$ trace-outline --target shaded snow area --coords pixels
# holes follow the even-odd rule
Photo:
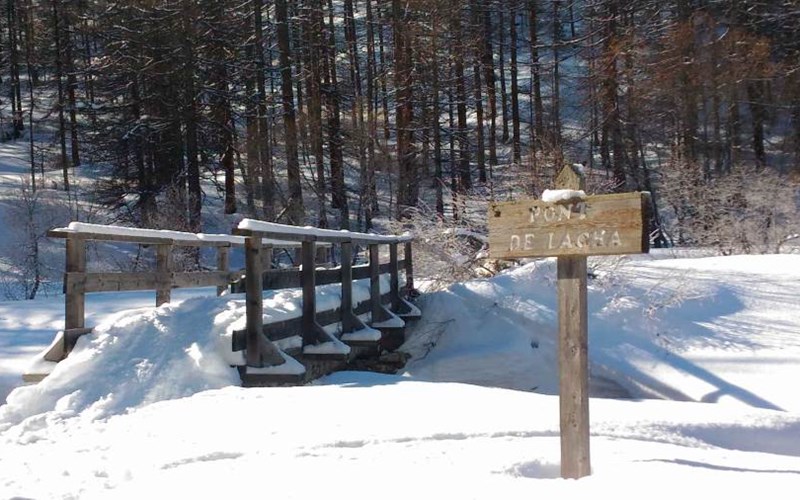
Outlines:
[[[274,496],[278,498],[458,498],[696,498],[709,492],[720,498],[791,495],[800,485],[800,318],[800,255],[678,259],[655,255],[632,259],[606,258],[590,262],[589,321],[592,388],[591,417],[593,475],[576,481],[558,479],[560,466],[554,261],[541,259],[491,279],[461,284],[420,297],[423,318],[409,328],[405,349],[414,356],[401,375],[340,372],[303,387],[241,389],[230,348],[230,332],[244,326],[244,296],[200,297],[201,291],[176,291],[174,303],[153,309],[152,294],[88,294],[87,321],[96,331],[80,339],[74,352],[38,385],[19,387],[19,375],[62,323],[63,300],[0,303],[0,382],[11,391],[0,411],[0,498],[89,498]],[[278,319],[300,315],[299,291],[265,294],[265,317]],[[338,289],[322,287],[317,298],[321,308],[338,301]],[[359,285],[356,290],[357,301],[369,288]]]
[[[800,412],[800,391],[787,391],[787,384],[800,373],[800,257],[793,255],[716,257],[697,259],[659,259],[659,253],[635,259],[606,258],[595,261],[594,279],[589,279],[589,345],[593,392],[598,396],[628,393],[633,397],[718,402]],[[426,314],[415,326],[406,347],[414,356],[407,373],[421,379],[472,383],[557,394],[557,320],[555,259],[548,259],[520,267],[493,279],[456,285],[446,291],[424,296],[421,305]]]

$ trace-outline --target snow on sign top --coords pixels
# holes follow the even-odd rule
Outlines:
[[[310,226],[300,227],[250,219],[245,218],[238,224],[237,230],[244,232],[260,232],[279,237],[293,238],[297,237],[303,240],[336,242],[347,241],[358,241],[368,243],[396,243],[409,241],[413,238],[409,233],[399,236],[353,232],[345,230],[334,230],[317,228]]]
[[[492,204],[489,208],[488,218],[490,255],[495,259],[580,255],[605,255],[647,253],[649,249],[647,225],[647,208],[649,204],[649,193],[642,192],[587,196],[580,190],[554,190],[545,192],[542,200],[528,200]]]
[[[552,190],[548,189],[542,193],[541,200],[544,202],[553,203],[561,201],[569,201],[574,199],[583,200],[587,197],[583,190],[559,189]]]

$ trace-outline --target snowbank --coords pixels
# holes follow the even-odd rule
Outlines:
[[[796,302],[800,292],[800,256],[786,255],[670,259],[658,256],[589,259],[595,278],[589,281],[589,341],[592,395],[716,402],[764,408],[800,411],[800,392],[786,390],[786,381],[800,376],[800,318],[796,313]],[[406,374],[427,380],[473,383],[554,394],[558,394],[556,346],[557,320],[554,259],[539,260],[494,278],[455,285],[444,291],[422,296],[423,318],[409,328],[406,347],[414,356],[406,368]],[[766,363],[770,366],[768,374],[760,367]]]

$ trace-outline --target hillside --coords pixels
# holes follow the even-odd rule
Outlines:
[[[423,319],[411,329],[405,349],[414,354],[404,373],[393,376],[343,371],[304,388],[241,389],[225,360],[225,333],[242,317],[242,296],[188,297],[157,309],[134,309],[142,295],[94,294],[86,305],[98,333],[81,338],[75,352],[40,385],[14,390],[0,410],[0,494],[54,498],[180,494],[184,495],[249,494],[264,487],[286,499],[325,493],[336,498],[407,497],[414,491],[465,498],[527,498],[532,494],[573,498],[613,494],[616,498],[693,496],[698,484],[722,496],[787,491],[800,485],[800,400],[791,382],[800,375],[800,321],[795,311],[800,285],[800,256],[751,256],[690,259],[665,255],[597,264],[590,288],[590,358],[596,396],[620,396],[620,388],[632,399],[591,398],[593,475],[581,481],[553,481],[558,475],[558,410],[554,362],[555,319],[552,262],[536,261],[491,279],[463,283],[422,297]],[[44,332],[59,322],[59,301],[0,304],[4,322],[0,334],[6,378],[49,339]]]

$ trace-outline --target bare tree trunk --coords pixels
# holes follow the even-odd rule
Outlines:
[[[305,46],[305,83],[307,103],[306,107],[311,151],[314,156],[316,168],[316,180],[315,187],[318,204],[318,227],[327,228],[328,224],[326,212],[326,178],[323,145],[322,114],[322,69],[321,54],[323,42],[322,11],[322,0],[306,0],[301,7],[302,28],[304,33],[303,39]],[[325,86],[329,86],[329,82],[326,74]]]
[[[196,91],[194,83],[194,73],[196,66],[196,60],[194,43],[196,39],[193,23],[196,18],[195,6],[187,0],[183,12],[183,42],[184,74],[183,121],[185,137],[185,151],[187,171],[187,179],[188,197],[187,201],[189,230],[193,232],[202,232],[201,213],[202,195],[200,183],[199,153],[197,132],[198,128],[198,117]]]
[[[509,14],[510,20],[510,27],[511,85],[512,139],[513,159],[514,163],[519,163],[521,159],[520,116],[518,94],[519,93],[518,84],[517,51],[518,38],[517,35],[517,0],[511,0],[510,10]]]
[[[553,145],[558,161],[562,161],[562,143],[560,109],[560,53],[559,49],[561,41],[560,0],[553,0],[553,46],[553,86],[552,109]]]
[[[24,123],[21,96],[21,87],[19,73],[19,45],[18,41],[19,31],[19,15],[18,8],[15,1],[9,0],[7,3],[7,18],[9,45],[9,55],[8,59],[10,74],[11,94],[12,116],[12,135],[14,139],[19,138],[24,127]]]
[[[544,111],[541,90],[541,67],[539,59],[538,34],[538,23],[537,0],[529,0],[530,48],[532,91],[531,100],[533,104],[532,108],[534,115],[534,120],[535,126],[532,127],[534,139],[531,145],[533,151],[541,150],[544,133]]]
[[[413,130],[412,125],[413,115],[411,38],[409,33],[410,27],[410,21],[406,3],[401,0],[392,0],[395,66],[396,120],[398,175],[397,217],[401,219],[406,208],[416,206],[416,200],[414,196],[417,184],[413,146]]]
[[[499,18],[498,22],[500,35],[498,45],[498,68],[500,75],[502,118],[502,142],[506,144],[509,138],[507,91],[506,93],[505,61],[504,50],[505,38],[504,34],[505,30],[504,15],[504,3],[502,1],[497,13]]]
[[[449,158],[448,163],[450,178],[450,187],[452,214],[453,220],[457,221],[459,217],[458,204],[458,196],[459,186],[455,156],[455,106],[452,86],[448,84],[447,88],[448,110],[449,152]],[[449,69],[451,81],[454,72],[452,60]]]
[[[377,130],[377,120],[376,116],[377,102],[377,94],[375,90],[375,53],[374,22],[372,8],[372,0],[366,0],[367,50],[366,81],[367,87],[366,91],[368,132],[367,137],[367,166],[365,170],[365,176],[362,188],[364,198],[363,203],[365,231],[372,227],[372,220],[377,207],[377,190],[375,180],[375,145]]]
[[[244,168],[244,182],[247,212],[252,216],[256,215],[255,199],[256,195],[255,191],[258,184],[258,172],[260,164],[259,127],[257,116],[257,104],[255,100],[255,74],[253,62],[254,52],[253,44],[248,44],[245,49],[245,57],[247,61],[244,66],[245,94],[245,142],[246,160]]]
[[[64,23],[63,27],[66,71],[67,75],[67,98],[69,106],[70,136],[70,147],[72,166],[75,167],[80,165],[78,130],[76,111],[76,91],[77,83],[73,55],[73,42],[72,27],[70,23],[71,11],[62,16]]]
[[[463,194],[472,187],[470,164],[470,151],[467,128],[467,113],[464,68],[464,54],[463,37],[461,25],[461,12],[458,2],[456,2],[452,12],[451,27],[453,34],[453,40],[451,44],[452,55],[454,66],[456,90],[458,125],[459,159],[459,165],[458,169],[459,175],[458,191]]]
[[[292,86],[292,66],[290,46],[287,4],[286,0],[275,0],[275,9],[281,78],[281,87],[287,168],[288,190],[289,194],[288,198],[287,217],[290,223],[300,225],[304,222],[305,212],[303,203],[300,168],[298,158],[297,127],[294,104],[294,94]]]
[[[29,147],[32,191],[35,193],[37,188],[36,181],[36,167],[35,156],[34,133],[34,123],[33,118],[35,107],[35,102],[34,87],[35,83],[32,52],[33,48],[33,29],[31,17],[31,6],[29,2],[25,2],[25,28],[26,50],[25,56],[26,60],[26,67],[28,79],[29,107],[28,113],[29,131]]]
[[[494,64],[492,40],[493,32],[492,28],[490,11],[487,7],[483,12],[484,30],[484,42],[483,63],[485,74],[490,123],[489,128],[489,162],[490,168],[489,177],[491,177],[491,167],[497,164],[497,147],[496,128],[497,110],[496,87],[496,80],[494,72]]]
[[[55,75],[58,91],[57,102],[59,126],[60,154],[60,160],[62,169],[64,188],[65,192],[70,190],[69,173],[69,161],[67,157],[66,136],[66,125],[64,113],[64,108],[65,104],[64,99],[63,74],[60,19],[61,15],[60,10],[60,0],[52,0],[52,7],[54,36],[55,44]]]
[[[728,127],[727,136],[728,134],[729,161],[727,169],[729,173],[738,162],[741,146],[741,127],[738,96],[738,93],[735,85],[731,85],[731,90],[729,99],[728,118]]]
[[[346,189],[342,145],[340,97],[337,74],[335,53],[331,55],[323,45],[325,61],[327,61],[328,69],[326,78],[327,96],[329,100],[328,126],[329,130],[329,147],[331,160],[332,206],[340,209],[341,229],[349,229],[349,209]],[[329,20],[328,33],[329,39],[328,48],[336,48],[334,13],[333,0],[328,0],[328,12]]]
[[[443,181],[442,162],[440,116],[441,118],[440,99],[440,92],[439,69],[438,65],[434,62],[431,66],[432,78],[432,116],[430,116],[433,142],[434,170],[435,210],[440,218],[444,218]],[[432,53],[434,60],[438,55],[438,31],[434,30],[431,36]]]
[[[477,0],[471,0],[470,5],[470,17],[471,21],[470,32],[472,32],[475,39],[475,44],[473,47],[473,75],[474,79],[473,86],[476,114],[476,159],[479,176],[479,182],[485,183],[487,179],[485,153],[484,124],[483,102],[481,76],[481,57],[484,46],[480,21],[480,17],[479,6]]]
[[[263,0],[253,0],[254,16],[254,46],[256,71],[255,78],[257,97],[257,105],[256,103],[259,153],[259,167],[261,179],[260,192],[264,220],[273,221],[275,217],[274,201],[275,195],[275,180],[272,160],[271,133],[270,121],[267,115],[267,108],[265,83],[266,63],[264,55],[263,26],[262,16]]]
[[[766,109],[764,103],[764,91],[762,82],[750,82],[747,86],[747,92],[752,118],[752,131],[753,149],[757,167],[761,168],[766,165],[765,136]]]
[[[367,171],[371,166],[367,158],[367,133],[364,114],[364,99],[361,82],[361,69],[353,6],[353,0],[344,0],[345,14],[345,35],[349,51],[350,71],[354,95],[354,123],[356,130],[356,143],[358,154],[360,176],[362,180],[362,193],[367,191],[366,187],[371,176]],[[342,228],[349,228],[349,223]]]
[[[379,67],[381,98],[381,102],[383,113],[384,137],[384,144],[388,144],[390,137],[390,127],[387,85],[388,73],[385,52],[383,25],[382,19],[383,15],[381,6],[383,2],[377,2],[378,28],[379,52]]]

